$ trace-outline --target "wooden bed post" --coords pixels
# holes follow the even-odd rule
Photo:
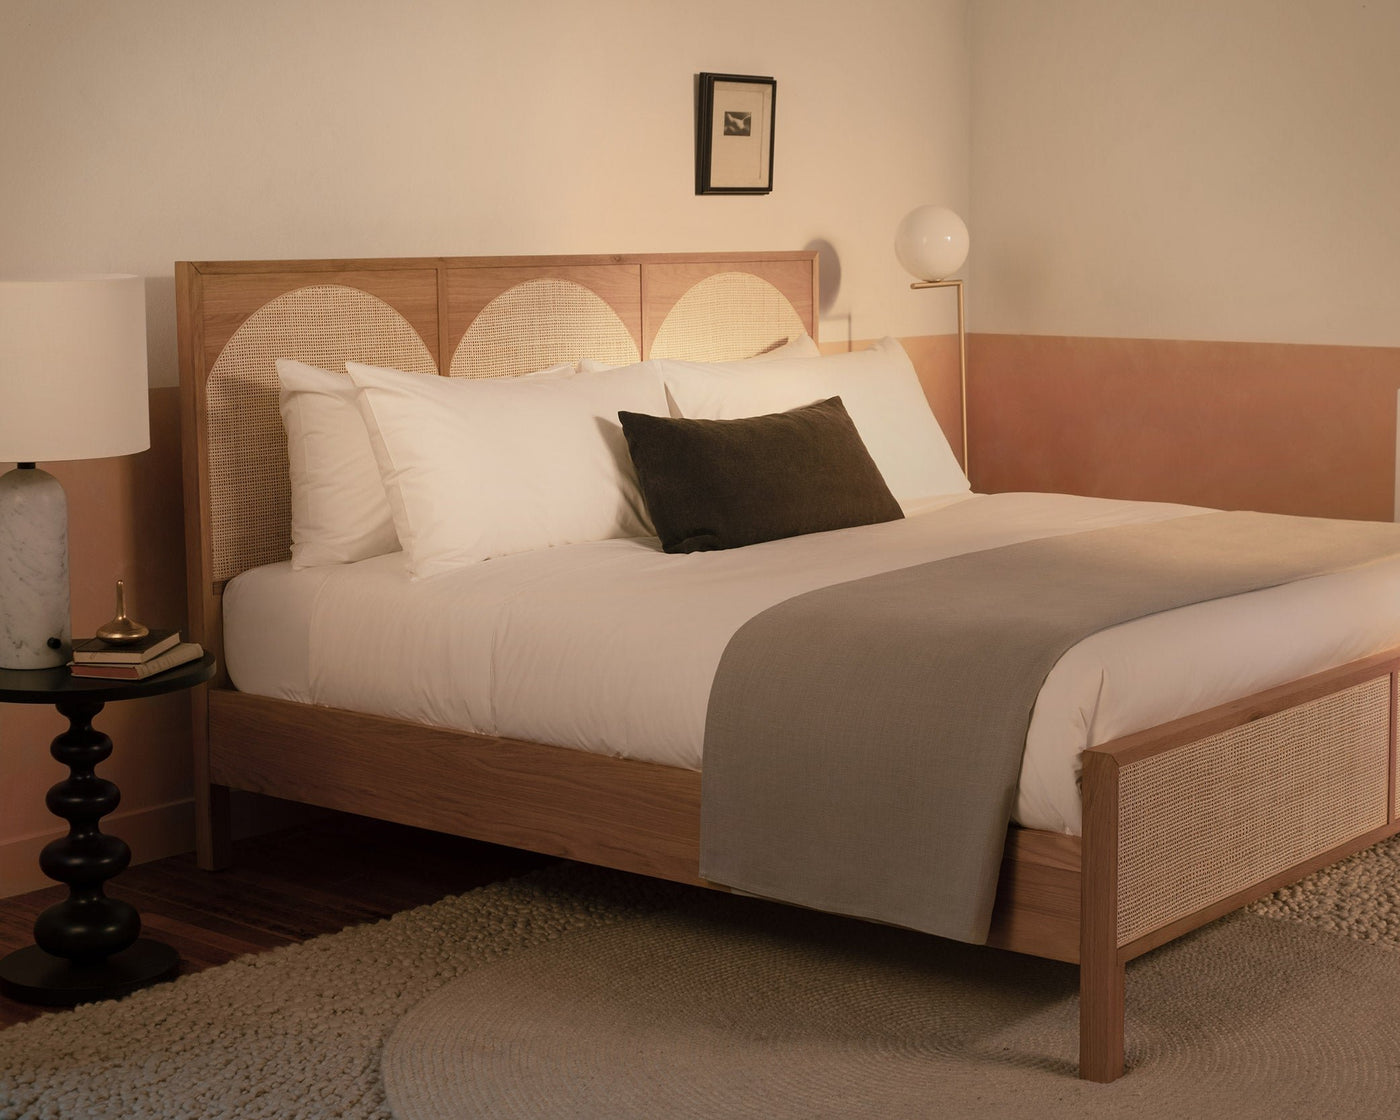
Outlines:
[[[1117,943],[1118,820],[1118,760],[1112,755],[1090,749],[1082,755],[1083,830],[1080,941],[1080,1028],[1079,1077],[1096,1082],[1111,1082],[1124,1072],[1125,962]]]
[[[180,380],[184,513],[186,528],[187,640],[197,641],[222,660],[217,624],[211,624],[212,600],[207,560],[207,533],[203,511],[208,508],[205,431],[202,419],[204,371],[202,349],[204,337],[202,280],[196,268],[188,262],[175,263]],[[206,870],[225,868],[232,862],[228,788],[210,785],[208,689],[196,689],[191,695],[191,740],[193,752],[193,796],[197,865]],[[220,663],[216,685],[227,677]]]

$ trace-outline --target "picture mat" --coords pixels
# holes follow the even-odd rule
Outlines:
[[[762,188],[768,186],[773,87],[763,84],[718,81],[714,83],[709,186],[724,188]],[[752,123],[749,136],[725,136],[724,131],[726,113],[748,112]]]

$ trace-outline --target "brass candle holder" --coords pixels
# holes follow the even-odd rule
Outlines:
[[[123,581],[117,580],[115,587],[115,616],[96,631],[96,636],[103,641],[118,645],[134,642],[146,637],[149,632],[148,627],[131,619],[126,612]]]

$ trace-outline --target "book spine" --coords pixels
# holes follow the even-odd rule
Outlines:
[[[69,667],[73,676],[123,680],[140,680],[197,659],[203,655],[203,648],[196,643],[183,643],[166,652],[140,665],[84,664],[73,663]]]

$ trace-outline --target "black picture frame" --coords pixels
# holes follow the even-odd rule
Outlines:
[[[696,128],[696,194],[766,194],[772,192],[776,82],[772,77],[700,72],[698,76],[698,98]]]

